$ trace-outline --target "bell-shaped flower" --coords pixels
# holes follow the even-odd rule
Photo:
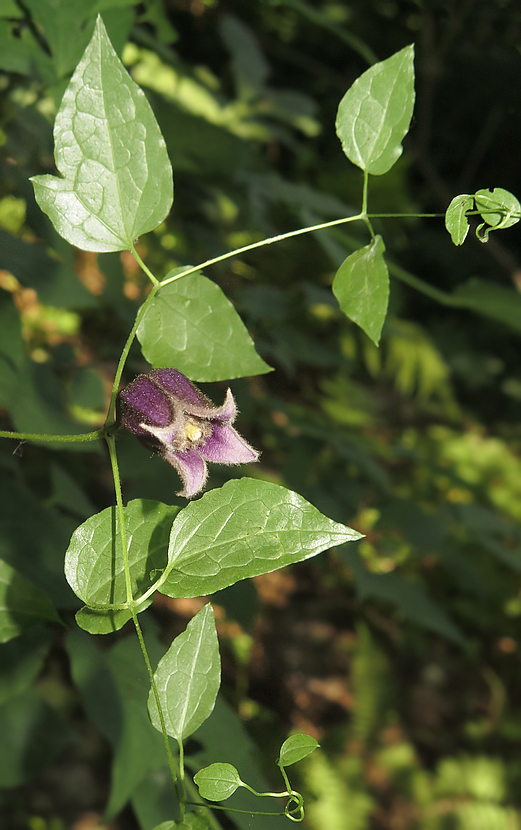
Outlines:
[[[208,476],[207,461],[231,465],[255,462],[259,455],[232,427],[237,415],[237,406],[229,388],[222,406],[216,406],[181,373],[173,368],[156,369],[145,375],[141,375],[120,392],[118,398],[118,416],[120,424],[135,434],[145,446],[157,453],[175,467],[185,487],[176,495],[191,498],[204,488]]]

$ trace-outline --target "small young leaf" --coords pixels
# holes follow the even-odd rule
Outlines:
[[[213,710],[221,679],[219,649],[212,606],[208,603],[188,624],[186,630],[174,640],[168,651],[160,661],[154,676],[165,721],[167,733],[178,740],[188,737],[208,718]],[[154,694],[151,689],[148,701],[149,714],[153,725],[161,732],[161,725]]]
[[[171,597],[192,597],[211,594],[240,580],[270,572],[290,564],[308,559],[327,549],[360,538],[359,533],[322,515],[317,509],[296,493],[274,484],[247,478],[227,482],[222,488],[208,492],[199,500],[191,503],[179,514],[172,528],[169,549],[169,561],[159,591]]]
[[[409,45],[386,60],[371,67],[357,79],[343,97],[338,109],[336,127],[345,155],[357,166],[373,175],[382,175],[392,167],[402,153],[401,141],[408,132],[414,104],[414,46]]]
[[[387,310],[389,291],[389,278],[384,256],[385,246],[381,236],[377,235],[373,242],[348,256],[338,270],[333,282],[332,289],[344,313],[362,328],[371,340],[378,345]]]
[[[521,217],[521,204],[513,194],[501,188],[495,188],[491,190],[478,190],[475,195],[476,208],[484,221],[476,230],[476,236],[483,242],[487,242],[490,231],[510,227],[518,222]]]
[[[460,194],[452,199],[447,209],[445,216],[445,227],[450,234],[453,242],[457,246],[462,245],[467,235],[469,228],[469,222],[466,214],[468,210],[472,210],[474,206],[474,196],[467,194]]]
[[[43,592],[4,561],[0,559],[0,643],[4,643],[17,636],[27,629],[42,621],[61,622],[49,599]]]
[[[228,763],[214,763],[198,771],[194,777],[194,781],[199,789],[199,794],[204,798],[211,801],[222,801],[230,797],[242,784],[238,771],[234,766]]]
[[[145,359],[156,368],[175,367],[194,381],[209,382],[261,374],[272,370],[259,356],[244,324],[231,303],[216,284],[198,272],[163,287],[146,312],[137,332]]]
[[[319,747],[318,742],[310,736],[303,734],[297,734],[289,737],[282,745],[280,752],[278,764],[283,767],[289,766],[301,760],[310,754]]]
[[[43,211],[48,214],[57,231],[72,244],[89,251],[106,252],[130,249],[137,237],[157,227],[169,212],[173,199],[172,171],[163,137],[144,94],[129,76],[114,50],[99,15],[93,36],[66,89],[56,120],[54,129],[56,165],[63,178],[43,174],[32,178],[37,202]]]
[[[76,529],[71,539],[65,558],[65,575],[72,589],[80,599],[93,609],[103,611],[114,605],[125,605],[127,597],[120,534],[117,524],[117,512],[115,507],[110,507],[91,517]],[[158,569],[162,571],[167,562],[166,547],[172,521],[180,508],[152,501],[133,500],[124,508],[131,579],[134,596],[141,596],[156,579]],[[95,628],[96,633],[106,633],[100,620],[100,628]],[[89,618],[94,623],[95,615]],[[139,609],[145,610],[146,603]],[[108,619],[114,620],[110,614]]]

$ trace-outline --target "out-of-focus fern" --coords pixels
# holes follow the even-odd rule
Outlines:
[[[353,730],[356,737],[364,743],[368,742],[374,734],[379,724],[384,706],[388,701],[388,687],[389,679],[387,662],[385,656],[376,643],[367,625],[360,623],[357,627],[357,648],[352,667],[352,678],[355,700],[355,705],[353,715]]]
[[[362,764],[358,758],[350,757],[344,758],[340,765],[333,765],[322,751],[317,751],[305,761],[304,778],[309,794],[315,798],[306,808],[307,823],[314,830],[369,830],[369,817],[374,805],[372,799],[366,791],[362,777]]]

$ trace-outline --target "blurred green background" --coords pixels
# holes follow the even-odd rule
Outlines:
[[[295,489],[329,516],[367,534],[361,543],[216,595],[224,658],[224,696],[241,718],[242,741],[256,741],[260,768],[271,781],[278,746],[291,728],[311,733],[323,747],[295,770],[307,800],[306,826],[317,830],[517,830],[521,825],[521,684],[519,638],[521,619],[521,365],[521,246],[518,226],[455,249],[440,219],[375,220],[386,244],[391,280],[390,307],[379,350],[340,313],[329,286],[344,256],[369,241],[361,224],[304,236],[240,256],[207,270],[234,303],[273,373],[232,383],[241,411],[238,428],[262,453],[260,464],[246,473]],[[274,234],[347,215],[360,209],[362,174],[344,158],[334,128],[337,105],[348,87],[370,65],[415,42],[417,104],[403,156],[388,175],[370,179],[370,212],[443,212],[455,194],[499,186],[521,196],[521,10],[517,0],[92,0],[0,0],[0,427],[21,431],[57,433],[93,430],[102,424],[119,354],[148,286],[128,255],[94,255],[70,249],[35,205],[29,176],[54,171],[52,125],[63,92],[101,11],[114,47],[148,96],[166,139],[175,175],[175,203],[168,221],[139,242],[139,252],[157,276]],[[112,798],[113,814],[104,819],[115,744],[104,716],[107,698],[82,681],[82,667],[97,665],[108,648],[125,660],[126,631],[95,646],[57,628],[41,627],[0,646],[0,824],[5,830],[150,830],[159,820],[162,791],[152,761],[137,771],[116,767],[129,785]],[[0,556],[45,590],[70,623],[77,605],[61,573],[70,534],[81,521],[114,500],[105,449],[87,444],[65,449],[1,441]],[[118,446],[126,499],[151,498],[176,504],[177,475],[129,436],[121,435]],[[150,635],[168,643],[198,606],[164,599],[147,613]],[[126,381],[147,368],[136,346],[127,365]],[[209,486],[221,485],[228,471],[213,469]],[[204,387],[219,402],[225,384]]]

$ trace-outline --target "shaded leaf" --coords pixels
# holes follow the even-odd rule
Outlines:
[[[0,708],[0,733],[2,737],[0,744],[0,788],[15,787],[39,773],[56,755],[63,746],[68,737],[67,728],[62,720],[51,707],[44,702],[38,693],[30,689],[21,695],[11,699]]]
[[[102,252],[130,249],[138,236],[157,227],[169,212],[173,198],[172,172],[165,144],[154,116],[144,94],[128,75],[110,43],[102,21],[99,16],[93,36],[69,83],[57,115],[54,129],[56,165],[63,178],[47,175],[32,177],[38,204],[50,217],[58,232],[71,243],[86,250]]]
[[[227,482],[222,488],[208,492],[200,500],[190,503],[178,516],[172,528],[169,549],[169,562],[158,590],[171,597],[191,597],[209,595],[240,580],[270,572],[293,563],[303,561],[331,547],[361,538],[359,533],[326,517],[298,494],[278,485],[247,478]]]
[[[373,342],[378,345],[386,315],[389,295],[389,276],[384,257],[385,246],[381,236],[377,235],[373,242],[347,257],[339,268],[333,281],[332,288],[343,312],[363,329]]]
[[[212,605],[208,604],[188,623],[186,630],[174,640],[168,651],[160,661],[154,676],[164,718],[167,733],[178,740],[188,737],[207,719],[213,710],[221,679],[219,648]],[[161,724],[154,694],[151,689],[148,701],[148,707],[152,724],[161,732]]]
[[[61,622],[50,600],[43,592],[22,576],[4,561],[0,559],[0,643],[4,643],[20,634],[25,630],[44,620],[46,621]]]
[[[199,273],[195,273],[173,282],[161,289],[152,302],[139,326],[137,333],[146,360],[155,368],[175,367],[194,381],[207,382],[237,378],[270,372],[271,368],[258,355],[244,324],[231,303],[216,284]]]
[[[0,706],[29,689],[35,679],[41,670],[53,638],[52,631],[46,626],[39,626],[21,634],[14,639],[0,645]]]
[[[373,175],[382,175],[392,167],[402,153],[401,141],[408,132],[414,104],[414,46],[409,45],[386,60],[372,66],[357,79],[343,97],[338,109],[336,127],[345,155],[357,166]]]
[[[403,615],[415,623],[436,633],[454,642],[461,647],[465,646],[466,640],[460,630],[440,605],[430,598],[426,592],[419,586],[407,580],[399,573],[395,571],[384,574],[375,574],[368,571],[359,556],[346,551],[342,551],[342,556],[353,571],[355,578],[357,592],[361,602],[370,597],[389,601],[401,611]]]

